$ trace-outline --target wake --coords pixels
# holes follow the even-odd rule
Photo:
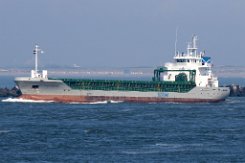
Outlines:
[[[8,99],[3,99],[2,102],[11,103],[55,103],[55,101],[38,100],[33,100],[18,98],[6,98]],[[122,101],[116,101],[110,100],[108,101],[104,101],[88,102],[84,103],[78,102],[70,102],[66,104],[89,104],[93,105],[102,104],[115,104],[124,102]]]
[[[6,98],[8,99],[3,99],[2,102],[17,103],[51,103],[55,101],[51,101],[39,100],[33,100],[18,98]]]

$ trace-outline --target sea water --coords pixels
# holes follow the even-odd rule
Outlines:
[[[102,102],[87,104],[66,104],[49,102],[33,101],[25,101],[18,99],[8,98],[0,99],[0,162],[43,162],[47,163],[52,162],[58,163],[63,162],[245,162],[245,97],[229,97],[225,102],[217,103],[200,103],[192,104],[170,103],[146,103],[142,104],[118,102],[109,103],[101,101]]]

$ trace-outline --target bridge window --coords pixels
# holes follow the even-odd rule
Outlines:
[[[39,85],[32,85],[33,90],[34,89],[38,89],[39,87]]]
[[[175,61],[179,62],[183,62],[181,63],[185,62],[189,62],[189,60],[183,59],[178,59]]]

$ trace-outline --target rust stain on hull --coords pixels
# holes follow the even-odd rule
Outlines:
[[[190,103],[209,102],[218,102],[226,100],[224,99],[201,99],[181,98],[167,98],[147,97],[119,97],[99,96],[77,96],[57,95],[24,95],[26,94],[22,95],[18,98],[33,100],[38,100],[51,101],[63,103],[73,103],[71,102],[84,103],[94,102],[103,101],[118,101],[129,102],[140,103],[157,102],[161,103],[162,102],[171,102]]]

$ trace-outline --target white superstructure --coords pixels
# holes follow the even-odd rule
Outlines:
[[[194,70],[196,71],[195,80],[197,87],[219,87],[218,79],[214,75],[212,72],[212,68],[211,59],[210,57],[205,57],[205,52],[198,52],[197,43],[197,37],[195,34],[192,38],[192,42],[189,42],[187,47],[187,51],[186,53],[182,53],[176,52],[175,56],[174,57],[174,63],[166,63],[164,67],[168,70]],[[163,76],[163,80],[166,81],[175,81],[175,76],[179,74],[180,72],[181,71],[166,71]],[[185,71],[181,72],[184,73],[187,75],[188,80],[191,80],[188,78],[190,78],[189,74]]]

